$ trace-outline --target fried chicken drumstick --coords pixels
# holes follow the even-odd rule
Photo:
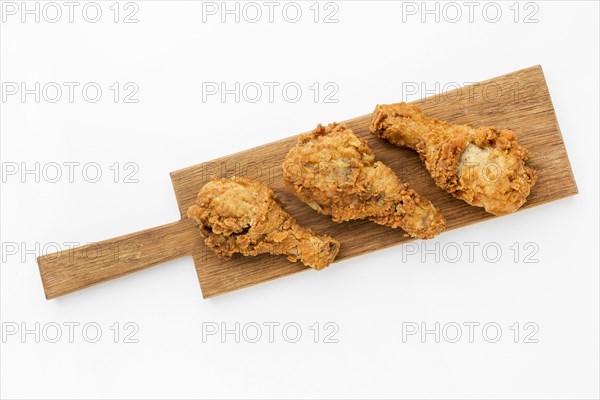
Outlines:
[[[373,153],[364,140],[358,138],[351,129],[343,124],[333,123],[324,128],[321,124],[311,133],[301,135],[295,147],[290,150],[283,164],[283,177],[291,191],[301,200],[321,214],[330,215],[335,222],[367,218],[376,223],[394,228],[400,227],[410,236],[420,238],[430,238],[442,231],[446,223],[439,210],[429,201],[421,197],[406,184],[402,183],[393,171],[383,163],[376,161]]]
[[[339,242],[329,236],[316,234],[312,231],[299,225],[294,218],[284,211],[271,189],[265,184],[235,177],[230,179],[214,179],[205,185],[199,192],[196,204],[190,207],[187,214],[198,228],[207,246],[223,259],[230,259],[235,252],[250,256],[266,253],[277,255],[286,255],[289,260],[294,262],[299,261],[313,269],[320,270],[330,265],[338,253],[340,246]]]
[[[517,143],[515,132],[506,129],[500,130],[494,127],[473,128],[465,125],[457,125],[431,118],[426,117],[418,107],[404,103],[388,105],[378,105],[373,113],[370,129],[375,135],[386,139],[397,146],[411,148],[418,152],[437,185],[444,190],[474,206],[483,207],[488,212],[495,215],[502,215],[516,211],[524,204],[536,179],[535,171],[525,165],[529,152]]]

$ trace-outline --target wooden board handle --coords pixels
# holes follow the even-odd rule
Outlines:
[[[185,255],[191,255],[194,247],[200,245],[200,237],[189,220],[179,221],[115,238],[38,257],[38,264],[45,292],[46,298],[50,299],[146,268]]]

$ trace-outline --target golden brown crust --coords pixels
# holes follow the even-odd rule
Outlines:
[[[285,212],[277,200],[272,190],[265,184],[234,177],[230,179],[214,179],[205,185],[199,192],[196,204],[189,208],[187,215],[199,229],[207,246],[213,249],[222,259],[229,259],[235,253],[251,256],[266,253],[277,255],[285,254],[291,262],[300,261],[313,269],[320,270],[331,264],[339,251],[340,245],[338,241],[326,235],[317,235],[311,230],[300,226],[295,219]]]
[[[300,136],[296,146],[290,150],[283,163],[283,176],[288,187],[304,202],[321,214],[330,215],[335,222],[367,218],[379,224],[404,229],[411,237],[430,238],[442,231],[445,225],[444,218],[437,208],[427,200],[421,197],[407,184],[402,183],[392,170],[384,164],[375,160],[374,155],[365,141],[360,139],[344,124],[333,123],[325,127],[319,125],[313,132]]]
[[[404,103],[387,105],[378,105],[373,114],[370,129],[372,133],[389,141],[397,146],[411,148],[418,152],[437,185],[448,192],[472,205],[482,207],[492,214],[501,215],[516,211],[524,204],[536,179],[535,171],[525,165],[529,152],[518,144],[515,133],[509,130],[500,130],[494,127],[473,128],[466,125],[455,125],[448,122],[426,117],[418,107]]]

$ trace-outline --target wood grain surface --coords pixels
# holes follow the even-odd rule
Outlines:
[[[38,265],[44,288],[46,298],[51,299],[167,261],[185,255],[189,255],[197,248],[204,245],[194,227],[185,220],[175,222],[130,234],[38,257]]]
[[[535,66],[483,82],[437,95],[415,102],[427,115],[452,122],[477,126],[490,125],[515,130],[521,143],[532,152],[529,164],[537,170],[539,179],[523,209],[578,193],[576,185],[541,66]],[[288,138],[170,173],[182,217],[195,201],[198,191],[212,176],[221,177],[241,176],[262,181],[269,185],[283,202],[284,208],[302,224],[320,233],[328,234],[341,241],[341,249],[336,262],[411,240],[403,235],[403,231],[378,225],[368,221],[356,221],[339,224],[332,222],[329,217],[320,215],[301,202],[284,187],[281,165],[286,154],[295,144],[297,135]],[[436,187],[416,153],[396,147],[369,134],[370,113],[344,122],[350,126],[358,136],[366,139],[378,159],[390,166],[400,177],[402,181],[408,182],[422,195],[427,197],[440,208],[447,220],[447,231],[496,217],[453,197]],[[203,294],[206,298],[305,270],[302,264],[289,262],[282,256],[235,257],[229,261],[222,261],[202,243],[194,249],[193,256]],[[320,122],[324,124],[335,121],[315,121],[315,126]],[[338,267],[334,264],[328,268]]]

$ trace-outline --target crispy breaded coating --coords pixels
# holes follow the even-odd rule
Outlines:
[[[473,128],[466,125],[457,125],[431,118],[426,117],[418,107],[404,103],[388,105],[378,105],[373,113],[370,129],[375,135],[386,139],[397,146],[411,148],[418,152],[434,180],[440,188],[472,205],[485,208],[487,212],[496,215],[502,215],[516,211],[524,204],[536,179],[535,171],[525,165],[529,152],[518,144],[515,133],[506,129],[500,130],[494,127]]]
[[[286,255],[291,262],[299,261],[313,269],[320,270],[331,264],[339,251],[340,245],[338,241],[326,235],[318,235],[311,230],[300,226],[293,217],[283,210],[274,193],[266,184],[234,177],[230,179],[214,179],[205,185],[199,192],[196,204],[190,207],[187,214],[198,228],[207,246],[223,259],[230,259],[235,252],[249,257],[265,253],[277,255]]]
[[[301,135],[296,146],[289,151],[283,164],[283,176],[289,188],[304,202],[319,213],[332,216],[333,221],[338,222],[367,218],[374,222],[394,228],[400,227],[410,236],[420,238],[430,238],[442,231],[445,225],[445,221],[440,211],[429,201],[419,196],[408,184],[402,183],[393,171],[386,165],[376,160],[373,153],[364,140],[358,138],[351,129],[343,124],[333,123],[324,128],[321,124],[311,133]]]

